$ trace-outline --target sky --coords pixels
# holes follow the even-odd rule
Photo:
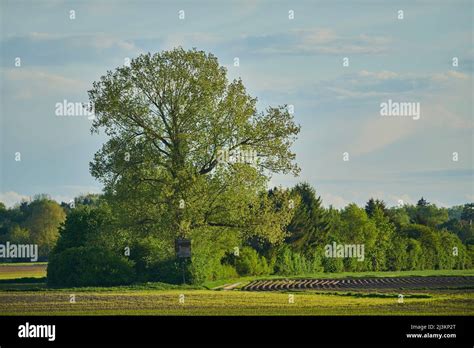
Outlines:
[[[0,7],[0,200],[9,206],[40,193],[46,193],[58,201],[68,201],[79,194],[101,192],[101,185],[89,174],[89,162],[106,139],[103,134],[90,135],[91,120],[85,116],[56,116],[56,104],[64,101],[86,103],[92,84],[108,71],[123,65],[126,60],[147,52],[154,53],[180,46],[189,49],[194,47],[213,53],[226,68],[230,79],[241,77],[250,94],[258,99],[258,107],[262,112],[267,106],[294,105],[294,120],[301,125],[301,131],[293,147],[301,172],[299,176],[273,175],[271,185],[292,186],[304,180],[314,186],[324,205],[340,208],[352,202],[362,205],[371,197],[382,199],[390,206],[403,202],[413,204],[422,196],[439,206],[451,206],[474,201],[473,110],[473,1],[447,1],[198,1],[41,1],[1,0]],[[390,101],[397,103],[416,103],[420,108],[420,117],[381,116],[381,104]]]

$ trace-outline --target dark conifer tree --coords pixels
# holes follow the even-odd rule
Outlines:
[[[329,229],[329,225],[326,214],[326,211],[322,205],[321,198],[316,196],[315,190],[307,183],[302,183],[297,185],[292,189],[295,194],[299,195],[301,201],[297,208],[294,216],[288,227],[289,236],[287,241],[295,251],[302,252],[309,255],[315,250],[316,246],[324,243],[326,239]]]
[[[417,202],[417,206],[420,207],[424,207],[429,205],[429,201],[428,203],[422,196],[421,199]]]

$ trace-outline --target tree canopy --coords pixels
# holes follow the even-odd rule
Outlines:
[[[283,238],[283,232],[277,228],[262,228],[261,224],[272,219],[258,219],[254,218],[262,211],[258,193],[264,189],[271,173],[299,173],[291,147],[300,129],[285,106],[270,107],[264,112],[257,112],[255,99],[248,94],[241,80],[229,81],[226,76],[226,69],[219,65],[216,57],[203,51],[178,49],[152,54],[144,54],[132,60],[131,64],[109,72],[94,84],[88,95],[95,111],[96,118],[92,127],[92,132],[104,131],[110,138],[97,153],[90,165],[92,175],[104,183],[106,195],[117,203],[117,208],[130,226],[142,231],[158,231],[162,237],[189,236],[193,230],[205,227],[218,227],[238,230],[242,233],[253,234],[264,233],[266,238],[275,242]],[[243,161],[241,153],[256,155]]]

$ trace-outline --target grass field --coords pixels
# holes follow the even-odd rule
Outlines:
[[[137,290],[121,292],[117,291],[106,292],[94,291],[71,292],[61,291],[33,292],[0,292],[0,312],[4,315],[474,315],[474,293],[440,293],[421,296],[406,294],[403,303],[398,303],[397,294],[368,294],[320,293],[294,293],[294,303],[289,303],[289,293],[226,291],[196,290],[164,290],[158,291]],[[74,294],[76,303],[70,303],[70,294]],[[184,303],[180,303],[180,294],[184,295]]]
[[[230,315],[474,315],[474,289],[405,291],[403,303],[398,303],[398,293],[391,291],[380,292],[360,291],[353,292],[332,291],[268,292],[223,291],[209,290],[225,284],[240,282],[242,286],[255,279],[273,279],[285,277],[252,277],[212,282],[207,283],[200,287],[171,285],[160,283],[154,283],[107,288],[48,289],[42,279],[27,279],[23,282],[18,278],[40,278],[45,276],[46,263],[32,264],[0,265],[0,315],[219,315],[223,316]],[[356,273],[320,274],[304,275],[319,278],[413,276],[433,276],[474,275],[474,270],[455,271],[376,272]],[[70,295],[75,295],[75,303],[70,302]],[[180,303],[180,295],[184,295],[184,303]],[[290,303],[290,295],[293,295],[294,303]]]
[[[0,264],[0,280],[5,279],[31,278],[41,278],[46,276],[47,262],[38,262],[36,263],[6,263]]]

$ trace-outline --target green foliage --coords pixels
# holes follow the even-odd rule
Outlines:
[[[464,208],[464,205],[456,205],[458,206],[454,206],[447,208],[448,212],[448,216],[449,220],[453,219],[458,221],[461,220],[462,213]]]
[[[72,210],[82,206],[87,206],[98,207],[103,202],[103,198],[102,195],[89,193],[90,194],[85,194],[75,197],[73,201],[69,202],[61,202],[61,206],[68,215]]]
[[[125,257],[123,245],[126,237],[117,226],[111,210],[105,203],[97,206],[87,205],[81,205],[70,211],[65,222],[60,230],[60,237],[50,256],[50,261],[48,265],[48,283],[55,286],[66,286],[111,285],[126,284],[135,280],[134,263]]]
[[[474,225],[464,220],[451,219],[438,227],[442,228],[440,229],[445,229],[453,233],[459,237],[463,243],[470,244],[474,244]]]
[[[29,231],[32,243],[38,244],[39,254],[42,258],[46,257],[55,245],[59,235],[58,228],[64,221],[65,217],[65,213],[61,207],[56,202],[45,199],[36,200],[29,204],[28,209],[28,216],[24,223],[24,227],[28,229]]]
[[[417,206],[408,206],[404,209],[406,209],[410,217],[411,222],[417,224],[423,225],[434,228],[448,221],[448,210],[445,208],[439,208],[434,204],[430,204],[422,198],[418,203]]]
[[[470,269],[474,268],[474,245],[472,244],[466,246],[466,263],[465,268]]]
[[[244,247],[239,251],[239,256],[235,258],[235,267],[239,275],[243,276],[252,275],[262,275],[269,274],[272,272],[265,257],[259,255],[253,248],[248,247]]]
[[[326,217],[326,212],[322,205],[321,197],[316,197],[316,191],[307,183],[302,183],[295,186],[291,191],[299,197],[299,203],[295,208],[295,213],[290,223],[287,228],[289,235],[286,240],[286,243],[290,244],[295,251],[304,253],[306,255],[311,255],[314,251],[317,245],[322,243],[326,239],[329,228],[329,224]]]
[[[410,224],[410,216],[407,211],[405,207],[393,207],[388,210],[387,214],[390,220],[396,227],[399,230]]]
[[[474,203],[468,203],[463,206],[463,209],[461,214],[460,219],[469,223],[470,224],[472,224],[472,222],[474,219]]]
[[[104,204],[98,207],[86,206],[80,206],[72,210],[68,215],[64,224],[60,229],[60,236],[53,253],[59,253],[69,248],[76,247],[94,245],[100,245],[110,247],[113,243],[113,238],[117,236],[114,229],[114,218],[111,209]],[[115,233],[109,235],[105,235],[107,230],[111,230]]]
[[[402,235],[407,236],[405,237],[416,239],[420,239],[422,235],[430,232],[432,230],[428,227],[423,225],[415,224],[410,224],[401,230]]]
[[[344,264],[343,259],[339,258],[324,257],[322,260],[322,265],[325,273],[326,272],[335,273],[344,271]]]
[[[240,242],[238,233],[230,229],[225,230],[214,227],[215,228],[207,228],[194,229],[191,235],[192,247],[192,257],[189,269],[191,279],[194,284],[201,284],[206,281],[215,280],[225,276],[235,277],[236,272],[231,270],[231,265],[223,265],[222,260],[226,255],[234,250],[234,247],[238,246]]]
[[[397,234],[393,234],[390,242],[390,246],[386,252],[387,254],[387,258],[386,269],[392,271],[396,271],[405,270],[407,266],[408,258],[408,252],[407,254],[408,246],[408,240]]]
[[[365,248],[370,249],[375,243],[377,235],[376,225],[373,220],[369,219],[364,209],[360,208],[356,205],[352,203],[347,206],[341,213],[341,224],[340,231],[338,231],[342,243],[359,244],[365,243]]]
[[[414,239],[410,238],[407,241],[407,255],[406,264],[403,270],[420,270],[424,269],[423,251],[422,248],[421,243]]]
[[[323,270],[322,263],[322,250],[320,249],[314,252],[314,254],[310,256],[306,256],[300,253],[292,251],[292,249],[286,245],[279,249],[274,266],[275,274],[286,275],[291,275],[306,274],[320,272]]]
[[[273,203],[260,194],[265,190],[269,173],[298,173],[299,169],[294,162],[295,155],[290,149],[300,129],[284,106],[270,107],[260,114],[256,108],[256,99],[248,94],[241,80],[228,81],[225,68],[220,66],[215,56],[202,51],[178,48],[154,54],[145,54],[133,59],[129,66],[110,71],[94,84],[88,94],[96,115],[92,129],[93,133],[103,129],[110,138],[97,153],[90,165],[91,173],[104,184],[107,199],[121,220],[121,224],[137,233],[152,234],[172,244],[176,237],[189,237],[197,228],[222,227],[215,233],[223,233],[230,228],[240,233],[243,239],[256,235],[274,244],[282,241],[284,237],[282,222],[286,221],[288,213],[282,210],[275,211]],[[250,150],[258,154],[258,160],[251,164],[238,161],[221,161],[221,151]],[[204,262],[197,257],[195,262]]]
[[[11,243],[18,244],[26,244],[30,243],[31,239],[30,232],[27,228],[22,228],[18,225],[13,225],[9,233],[9,240]]]
[[[56,243],[59,235],[58,229],[65,219],[65,213],[61,206],[51,199],[46,195],[36,195],[33,201],[29,202],[24,201],[19,205],[7,210],[3,204],[0,210],[0,242],[10,241],[11,243],[28,244],[38,244],[39,260],[47,260],[49,254]]]
[[[236,267],[226,264],[221,264],[215,273],[216,275],[215,279],[230,279],[237,278],[240,276],[235,268]]]
[[[369,217],[373,217],[374,214],[377,209],[381,210],[382,211],[384,215],[388,212],[385,205],[384,201],[378,199],[374,200],[373,198],[370,198],[365,207],[365,210],[367,214]]]
[[[173,264],[174,260],[174,250],[172,250],[166,242],[152,236],[145,236],[147,237],[137,239],[130,247],[130,258],[134,263],[137,276],[140,281],[162,281],[168,277],[166,273],[170,273],[171,269],[175,273],[179,271],[178,267]],[[175,274],[174,280],[181,278],[178,274]],[[166,272],[163,271],[165,268]]]
[[[334,241],[344,244],[359,244],[364,245],[365,255],[364,261],[357,261],[353,259],[345,261],[345,266],[348,271],[367,271],[376,268],[373,264],[376,256],[375,249],[378,233],[376,223],[368,217],[364,209],[360,208],[354,204],[349,204],[341,213],[337,220],[337,224],[330,234],[330,238],[327,242],[328,245]],[[329,261],[327,267],[338,269],[340,266],[338,261]]]
[[[385,214],[384,206],[378,205],[372,213],[372,221],[374,221],[376,228],[376,238],[374,246],[368,253],[371,263],[371,271],[387,270],[388,266],[390,251],[392,247],[393,237],[395,233],[395,226],[391,223],[389,218]]]
[[[215,198],[213,205],[228,202],[245,212],[233,215],[227,210],[209,215],[212,225],[183,225],[192,241],[192,260],[177,260],[174,253],[173,236],[151,228],[138,228],[134,225],[125,225],[123,220],[115,217],[123,210],[117,209],[116,201],[98,200],[90,204],[78,203],[74,209],[70,209],[66,220],[60,228],[60,237],[52,255],[51,284],[62,285],[59,275],[55,278],[55,274],[64,274],[70,265],[65,256],[71,255],[75,261],[79,250],[95,247],[101,249],[105,255],[122,255],[125,247],[130,247],[129,261],[122,257],[131,268],[131,278],[119,277],[120,281],[137,281],[141,282],[158,281],[177,284],[183,283],[183,270],[187,283],[201,284],[208,281],[233,278],[245,275],[265,275],[269,274],[298,275],[321,272],[392,271],[442,269],[462,269],[473,267],[472,259],[474,255],[472,247],[464,245],[472,236],[472,225],[460,217],[468,218],[469,209],[464,207],[464,216],[458,208],[459,219],[454,218],[441,224],[434,223],[446,212],[426,202],[415,207],[407,206],[388,209],[378,200],[370,200],[364,210],[352,203],[340,211],[332,208],[324,209],[319,198],[308,184],[301,184],[291,190],[277,188],[255,195],[249,194],[246,206],[240,202],[239,192],[231,190]],[[25,243],[31,240],[30,230],[22,226],[25,220],[33,221],[31,212],[39,210],[34,205],[42,205],[49,200],[44,197],[37,197],[38,202],[33,205],[25,203],[14,209],[4,209],[0,211],[10,242]],[[323,246],[334,241],[340,244],[363,244],[365,248],[365,260],[361,262],[354,258],[337,258],[325,257]],[[66,277],[66,282],[81,284],[90,282],[95,273],[81,265],[77,269],[72,281]],[[81,251],[88,259],[92,270],[97,271],[106,267],[88,252]],[[190,202],[187,206],[192,212],[200,211],[196,203]],[[238,257],[233,256],[234,248],[243,245],[251,245],[241,249]],[[427,217],[424,224],[409,223],[411,219],[418,221],[420,216]],[[230,220],[241,229],[225,225]],[[289,233],[288,239],[282,241],[287,229]],[[206,192],[196,191],[196,195],[203,196]],[[256,223],[258,219],[265,219],[263,224]],[[253,174],[240,171],[243,176]],[[288,206],[289,201],[294,204],[293,209]],[[114,281],[106,280],[110,285]]]
[[[418,207],[424,207],[429,205],[429,201],[428,203],[424,198],[425,197],[421,197],[419,201],[418,199],[417,206]]]
[[[470,262],[466,246],[462,244],[462,241],[454,234],[446,230],[440,231],[440,236],[441,248],[438,257],[439,269],[465,269]]]
[[[438,257],[440,256],[441,244],[439,233],[431,228],[420,224],[412,224],[405,227],[402,231],[403,235],[410,239],[408,247],[410,251],[409,252],[410,264],[407,269],[411,270],[416,269],[440,269],[440,261]],[[421,249],[421,256],[419,251],[418,245]],[[417,267],[419,268],[412,268]]]
[[[117,255],[111,251],[93,246],[89,247],[82,246],[67,249],[57,254],[52,255],[48,264],[47,275],[47,279],[48,285],[55,286],[71,287],[92,286],[109,286],[125,284],[131,284],[135,279],[135,275],[132,262],[125,258]]]

